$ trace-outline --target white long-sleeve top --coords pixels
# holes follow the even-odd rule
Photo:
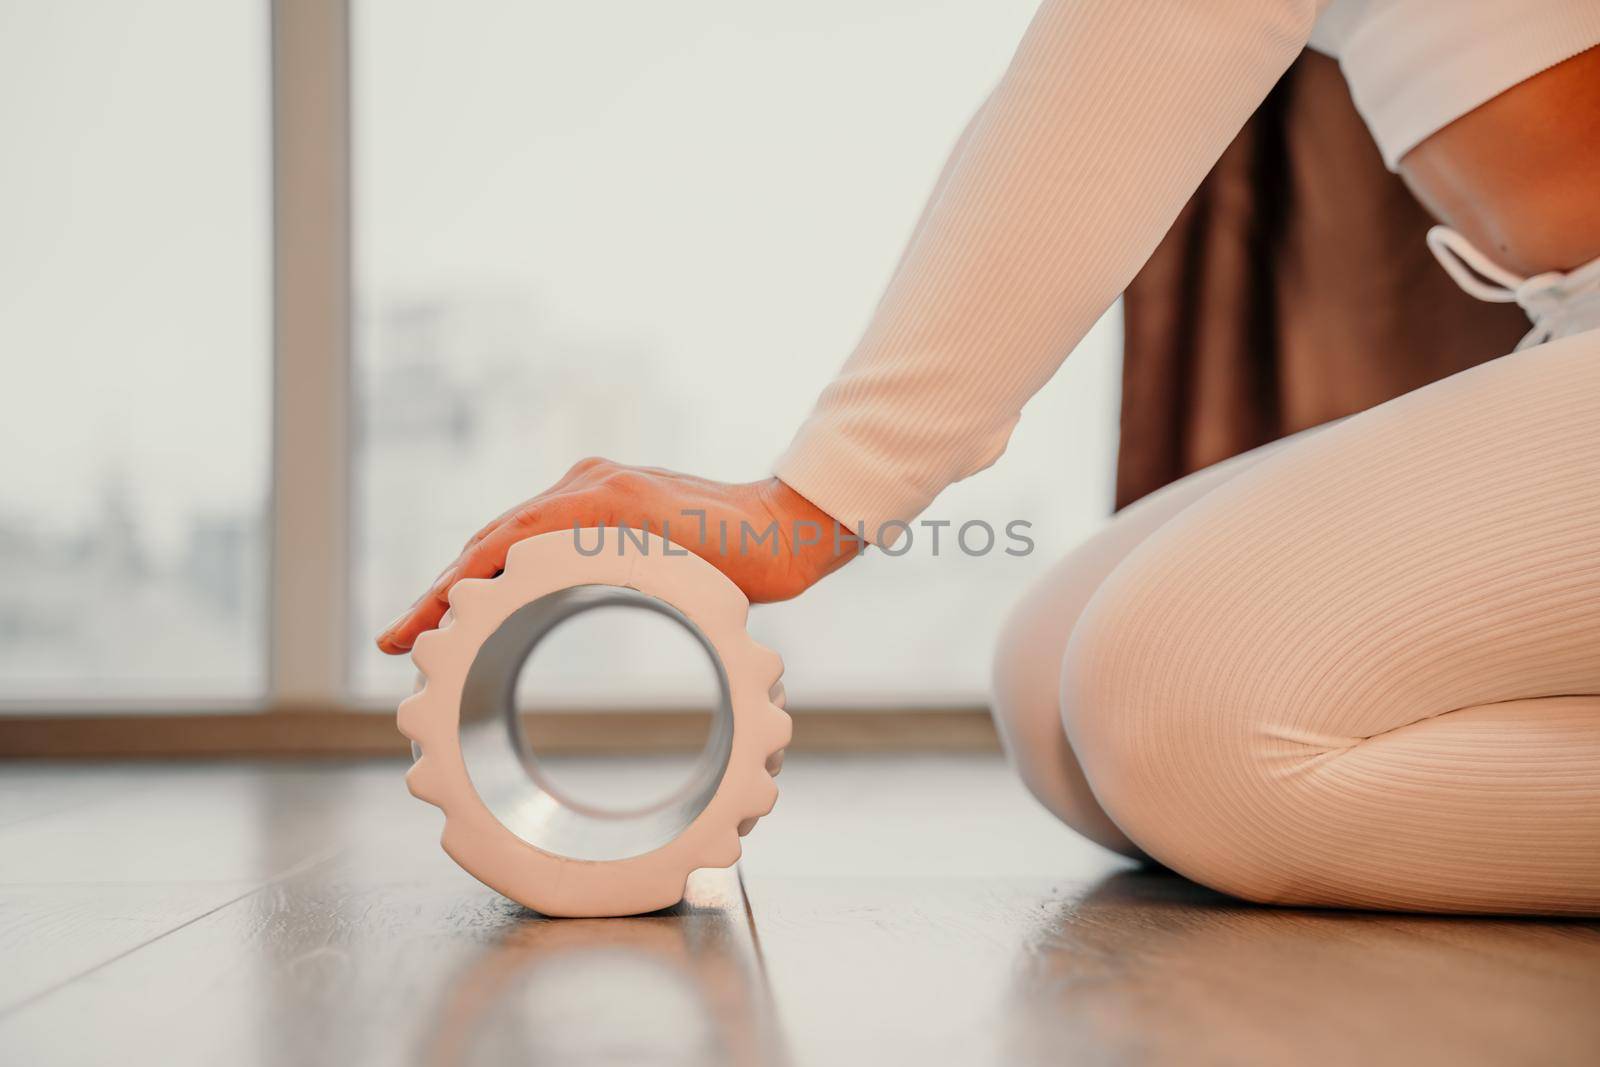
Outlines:
[[[780,479],[871,542],[894,540],[894,522],[909,522],[948,485],[984,469],[1001,455],[1026,401],[1036,393],[1146,261],[1196,187],[1284,71],[1307,44],[1339,56],[1357,103],[1390,166],[1429,134],[1512,85],[1600,42],[1600,0],[1223,0],[1044,0],[1001,81],[961,137],[864,336],[774,469]]]

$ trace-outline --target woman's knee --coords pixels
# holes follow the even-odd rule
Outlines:
[[[1064,726],[1087,780],[1110,818],[1150,857],[1209,887],[1253,900],[1281,900],[1288,874],[1276,860],[1280,822],[1270,753],[1263,748],[1260,709],[1267,696],[1262,678],[1249,675],[1249,652],[1232,639],[1228,622],[1220,616],[1197,631],[1193,615],[1173,608],[1156,577],[1134,560],[1132,569],[1120,568],[1085,610],[1071,636],[1064,659],[1061,696]]]
[[[1050,570],[1015,608],[1002,631],[993,669],[994,712],[998,730],[1012,760],[1028,789],[1053,813],[1091,839],[1125,855],[1142,858],[1143,852],[1104,810],[1083,770],[1063,727],[1063,716],[1072,714],[1079,698],[1063,685],[1062,666],[1069,640],[1089,604],[1101,598],[1101,586],[1123,563],[1175,517],[1225,483],[1318,429],[1277,441],[1195,473],[1156,492],[1124,510]]]
[[[1082,835],[1107,848],[1135,858],[1143,855],[1106,815],[1096,800],[1067,740],[1060,713],[1060,682],[1062,658],[1079,605],[1066,604],[1067,594],[1053,598],[1055,587],[1046,581],[1017,604],[1002,629],[993,661],[991,691],[993,716],[1005,751],[1026,788],[1046,809]]]
[[[1194,637],[1192,616],[1163,611],[1159,598],[1134,584],[1112,583],[1085,611],[1068,645],[1063,678],[1063,709],[1070,742],[1106,813],[1151,857],[1195,881],[1234,896],[1263,903],[1440,911],[1593,914],[1596,906],[1595,819],[1547,818],[1551,811],[1580,811],[1593,790],[1595,701],[1588,697],[1545,697],[1461,708],[1372,733],[1349,729],[1348,711],[1366,706],[1362,681],[1373,660],[1301,644],[1291,666],[1280,642],[1256,640],[1240,615],[1219,610],[1206,634]],[[1539,777],[1552,753],[1561,752],[1565,774],[1554,784]]]

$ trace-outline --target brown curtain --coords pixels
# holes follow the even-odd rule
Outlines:
[[[1434,261],[1423,240],[1431,220],[1397,176],[1386,171],[1333,60],[1309,51],[1290,69],[1218,162],[1126,293],[1123,391],[1116,499],[1118,508],[1194,470],[1291,433],[1367,408],[1509,351],[1528,326],[1518,307],[1481,303],[1461,292]]]

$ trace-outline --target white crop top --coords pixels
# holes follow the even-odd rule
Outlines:
[[[1290,63],[1309,44],[1339,56],[1357,103],[1392,169],[1415,143],[1524,78],[1600,43],[1600,0],[1066,0],[1044,0],[1002,79],[969,124],[948,160],[901,260],[861,340],[774,468],[779,477],[826,512],[876,543],[887,543],[945,487],[994,463],[1026,404],[1142,267],[1193,191]]]
[[[1405,153],[1434,132],[1521,81],[1600,42],[1600,0],[1332,0],[1318,18],[1308,41],[1312,48],[1338,58],[1356,104],[1392,171]]]

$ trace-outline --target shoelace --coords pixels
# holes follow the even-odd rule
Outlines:
[[[1444,226],[1433,226],[1427,233],[1427,244],[1439,262],[1465,292],[1485,302],[1520,304],[1534,325],[1517,345],[1517,351],[1557,338],[1600,327],[1600,258],[1569,272],[1546,272],[1525,278],[1497,264],[1456,231]]]

